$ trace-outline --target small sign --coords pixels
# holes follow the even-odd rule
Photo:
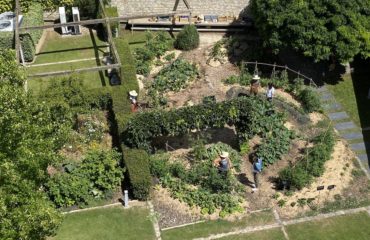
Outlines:
[[[326,188],[329,190],[330,190],[334,189],[336,185],[330,185]]]

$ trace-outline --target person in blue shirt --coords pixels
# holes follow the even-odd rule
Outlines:
[[[258,157],[257,157],[253,163],[252,172],[253,170],[254,182],[254,186],[252,190],[255,191],[257,191],[259,186],[259,175],[262,171],[263,165],[262,158]]]

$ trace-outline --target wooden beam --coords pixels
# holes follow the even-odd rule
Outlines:
[[[173,11],[177,11],[178,5],[180,0],[175,0],[175,4],[173,10]]]
[[[187,0],[183,0],[183,1],[186,6],[189,11],[191,7],[190,6],[189,2]]]
[[[19,63],[20,57],[20,47],[19,30],[19,9],[20,7],[19,0],[15,0],[15,43],[16,59],[17,63]]]
[[[188,11],[174,11],[166,13],[162,13],[145,15],[141,15],[125,16],[108,18],[87,20],[75,22],[52,24],[38,26],[22,27],[19,28],[19,31],[23,31],[41,29],[55,28],[59,28],[65,26],[88,25],[92,25],[101,23],[105,23],[107,20],[111,23],[112,22],[123,21],[133,19],[147,18],[165,16],[173,16],[179,14],[186,14],[190,12],[190,11],[186,10]]]
[[[111,69],[116,69],[121,67],[121,64],[110,64],[112,65],[101,66],[86,68],[77,69],[73,70],[59,71],[43,73],[29,75],[27,76],[33,78],[38,77],[44,77],[61,75],[65,75],[74,73],[87,72],[101,71]]]

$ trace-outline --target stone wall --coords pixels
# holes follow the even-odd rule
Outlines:
[[[250,0],[188,0],[191,7],[192,13],[194,15],[204,14],[227,15],[232,15],[239,16],[245,9],[248,5]],[[120,16],[132,15],[145,14],[162,13],[169,12],[173,10],[175,4],[175,0],[112,0],[112,5],[118,6],[119,11]],[[186,10],[186,6],[182,0],[180,0],[178,10]]]

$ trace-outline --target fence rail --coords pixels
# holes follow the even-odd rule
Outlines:
[[[303,74],[298,71],[296,71],[292,69],[287,66],[285,66],[274,64],[267,63],[253,62],[244,62],[244,63],[246,67],[249,65],[254,65],[257,69],[259,65],[262,66],[266,66],[274,68],[272,69],[279,68],[285,70],[292,73],[297,74],[298,79],[299,78],[303,78],[305,80],[307,80],[309,85],[314,87],[316,88],[318,87],[316,83],[313,80],[313,79]]]

